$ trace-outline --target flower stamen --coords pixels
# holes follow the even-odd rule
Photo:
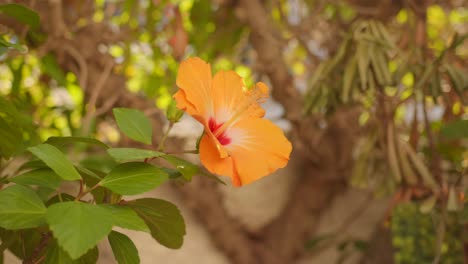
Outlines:
[[[225,130],[230,126],[234,124],[244,113],[247,110],[253,105],[257,105],[263,103],[266,99],[268,97],[268,93],[265,87],[261,86],[255,85],[255,87],[250,90],[245,92],[247,98],[234,114],[224,123],[217,127],[212,131],[217,138],[224,134]],[[211,123],[211,118],[210,121]]]

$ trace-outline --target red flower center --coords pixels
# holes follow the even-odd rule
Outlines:
[[[225,132],[224,131],[215,137],[217,138],[217,139],[221,145],[228,145],[230,142],[231,144],[231,139],[227,136]],[[209,128],[212,133],[215,134],[216,130],[220,128],[224,123],[216,123],[216,121],[212,118],[210,118],[209,121]]]

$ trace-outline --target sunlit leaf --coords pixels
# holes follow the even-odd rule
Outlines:
[[[130,138],[137,141],[150,145],[152,142],[152,129],[150,120],[141,112],[137,110],[133,109],[123,108],[114,108],[113,111],[117,124],[122,132]]]
[[[169,178],[165,171],[150,164],[139,162],[133,162],[129,163],[125,163],[117,166],[100,182],[100,185],[109,189],[119,194],[126,195],[133,195],[142,193],[153,189],[160,185]]]
[[[46,211],[46,207],[34,191],[26,187],[19,185],[15,185],[6,188],[0,191],[0,227],[8,229],[22,229],[36,227],[45,223],[44,219],[44,215]]]
[[[110,233],[113,223],[112,215],[107,208],[100,205],[96,205],[74,201],[68,202],[58,203],[51,206],[47,209],[46,220],[54,236],[57,240],[59,245],[69,254],[72,259],[77,259],[93,247],[102,239]]]
[[[45,163],[55,172],[61,177],[66,180],[77,180],[82,179],[80,175],[76,170],[73,165],[62,152],[55,147],[51,145],[47,144],[42,144],[29,148],[28,150]]]

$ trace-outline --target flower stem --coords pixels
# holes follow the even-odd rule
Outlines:
[[[176,152],[167,152],[166,154],[174,155],[179,154],[197,154],[200,152],[197,150],[184,150],[186,151]]]
[[[75,199],[75,201],[78,201],[84,196],[88,193],[92,191],[98,187],[100,186],[98,182],[97,184],[90,188],[85,190],[80,191],[80,192]]]
[[[168,127],[163,136],[159,145],[157,149],[159,151],[164,151],[164,144],[174,124],[173,122],[170,122]]]

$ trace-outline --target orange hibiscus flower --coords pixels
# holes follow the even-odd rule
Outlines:
[[[250,90],[246,89],[240,76],[233,71],[220,71],[212,78],[210,65],[199,58],[189,58],[180,64],[177,79],[177,85],[180,89],[174,96],[178,108],[185,111],[206,127],[199,146],[200,159],[204,166],[212,173],[231,177],[234,186],[240,186],[250,183],[286,166],[293,146],[284,135],[281,129],[268,120],[262,118],[265,112],[260,105],[268,96],[268,87],[263,83],[259,82]]]

